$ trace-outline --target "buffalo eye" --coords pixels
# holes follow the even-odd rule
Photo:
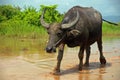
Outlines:
[[[48,34],[51,34],[49,33],[51,32],[47,31]]]
[[[60,37],[62,36],[62,33],[57,33],[57,36]]]

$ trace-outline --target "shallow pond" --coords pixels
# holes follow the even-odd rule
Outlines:
[[[99,62],[99,54],[98,50],[97,45],[96,43],[91,46],[91,47],[90,66],[87,68],[83,67],[83,70],[79,72],[77,68],[78,68],[79,59],[78,58],[78,53],[79,47],[71,48],[65,47],[65,52],[64,57],[62,61],[61,68],[61,75],[56,76],[56,75],[51,74],[56,64],[56,61],[57,53],[50,54],[46,53],[44,49],[47,42],[47,39],[26,39],[10,38],[0,37],[0,80],[107,80],[105,79],[114,80],[119,80],[120,78],[119,73],[120,75],[120,67],[119,69],[120,63],[120,37],[118,36],[116,37],[103,37],[103,52],[106,58],[107,62],[108,63],[104,66],[101,66]]]
[[[56,57],[57,54],[56,53],[50,54],[46,53],[45,50],[44,50],[47,43],[47,39],[42,40],[41,38],[39,39],[23,39],[13,38],[9,38],[1,37],[0,40],[0,57],[5,57],[7,58],[19,56],[33,60],[38,60],[52,58]],[[103,37],[103,52],[105,52],[105,54],[113,51],[114,49],[114,52],[118,52],[116,51],[120,50],[120,37]],[[79,47],[72,48],[68,48],[66,45],[65,50],[65,54],[77,54],[79,49]],[[91,46],[92,48],[91,47],[91,52],[94,56],[94,54],[98,53],[98,51],[97,44],[95,43]],[[118,56],[120,56],[119,53]]]

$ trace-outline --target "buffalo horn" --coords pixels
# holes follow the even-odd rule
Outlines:
[[[49,26],[50,24],[45,22],[43,18],[45,12],[45,8],[41,16],[40,21],[43,27],[44,25],[45,28],[49,28]]]
[[[71,27],[76,24],[76,23],[79,19],[79,12],[77,10],[77,15],[74,21],[71,22],[66,24],[62,24],[61,27],[62,29],[66,29]]]

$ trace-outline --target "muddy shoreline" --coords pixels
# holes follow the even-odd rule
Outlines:
[[[74,58],[77,56],[71,55],[73,58],[71,58],[70,55],[65,55],[63,61],[62,60],[61,71],[61,75],[53,75],[52,72],[55,66],[56,62],[56,61],[54,58],[52,61],[48,60],[30,62],[28,59],[28,61],[20,57],[9,58],[9,59],[4,58],[0,59],[0,80],[67,80],[65,79],[70,80],[107,80],[105,79],[112,80],[119,80],[120,78],[119,73],[120,75],[120,67],[119,69],[120,63],[120,56],[107,57],[107,64],[104,66],[100,65],[98,58],[98,55],[91,55],[92,59],[90,59],[90,66],[88,67],[83,67],[83,69],[82,71],[78,71],[78,58]],[[104,55],[106,56],[110,54],[111,53]]]

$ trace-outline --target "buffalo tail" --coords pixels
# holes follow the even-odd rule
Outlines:
[[[111,22],[104,19],[101,20],[111,24],[115,25],[119,25],[117,23]]]

